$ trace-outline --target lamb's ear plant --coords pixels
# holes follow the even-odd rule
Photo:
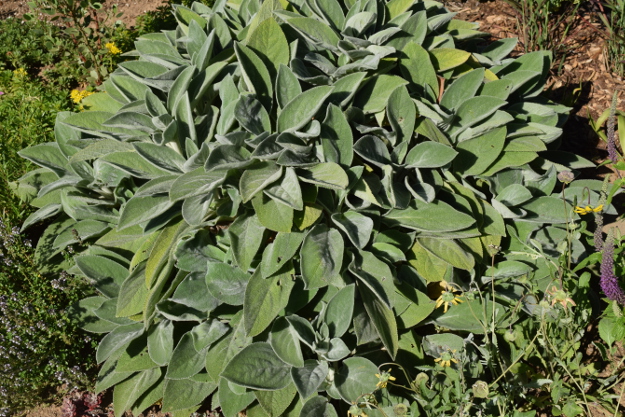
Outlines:
[[[67,245],[83,245],[70,271],[92,281],[100,295],[82,300],[74,310],[86,330],[103,335],[96,357],[102,367],[96,391],[112,388],[116,416],[129,409],[137,413],[162,398],[163,411],[186,417],[206,401],[229,417],[246,408],[249,416],[298,416],[343,415],[354,405],[377,404],[368,415],[388,415],[394,403],[416,399],[403,390],[390,397],[381,395],[381,365],[393,360],[415,378],[416,364],[433,363],[431,355],[444,353],[435,337],[422,341],[423,333],[443,328],[463,336],[509,328],[517,318],[510,310],[533,306],[519,277],[531,275],[545,288],[552,279],[548,262],[535,251],[549,252],[576,216],[570,205],[586,186],[569,185],[564,203],[555,187],[559,170],[588,167],[589,162],[555,150],[568,109],[547,102],[539,96],[550,65],[550,53],[536,51],[514,59],[507,57],[517,40],[507,39],[474,49],[481,34],[472,23],[459,21],[438,2],[350,0],[272,1],[245,0],[239,4],[220,1],[210,8],[200,3],[174,7],[177,29],[143,36],[135,43],[134,61],[125,62],[103,83],[102,91],[83,100],[87,112],[58,114],[55,142],[24,149],[19,155],[41,166],[20,179],[15,189],[39,208],[22,227],[51,221],[38,246],[38,257],[52,264]],[[491,256],[496,247],[509,257]],[[574,258],[584,251],[572,243]],[[484,278],[488,267],[497,280]]]

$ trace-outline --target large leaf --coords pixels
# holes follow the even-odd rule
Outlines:
[[[240,269],[244,271],[248,270],[262,242],[263,234],[265,229],[260,222],[256,215],[241,215],[228,227],[228,232],[231,241],[233,256]]]
[[[267,390],[272,391],[284,388],[291,383],[289,376],[291,366],[283,362],[275,353],[269,343],[261,342],[256,342],[246,347],[242,350],[234,357],[230,361],[226,366],[221,375],[230,381],[242,386],[260,390]]]
[[[242,305],[244,301],[244,296],[246,289],[251,277],[249,273],[237,267],[219,262],[208,262],[206,276],[206,284],[211,295],[224,303],[235,306]]]
[[[343,259],[344,242],[339,232],[335,229],[330,229],[325,225],[317,225],[309,232],[304,240],[300,253],[300,258],[302,278],[306,284],[306,288],[316,288],[325,286],[333,278],[339,274]]]
[[[130,410],[138,399],[143,395],[154,385],[158,382],[162,374],[161,368],[154,368],[142,371],[127,380],[116,385],[113,394],[114,411],[116,415],[123,415],[125,411]]]
[[[217,385],[211,382],[203,380],[206,374],[199,374],[197,376],[185,379],[174,380],[172,379],[166,379],[163,397],[162,406],[163,412],[169,412],[187,409],[202,404],[205,399],[216,389]]]
[[[362,395],[374,392],[377,386],[378,378],[374,375],[379,372],[377,366],[367,359],[363,357],[352,357],[343,361],[343,365],[335,375],[335,385],[342,398],[349,403],[358,401]]]
[[[377,331],[389,355],[394,359],[398,349],[398,332],[395,317],[393,310],[384,303],[365,285],[359,285],[358,288],[366,311],[369,317]]]
[[[345,233],[350,240],[357,248],[361,249],[365,247],[369,241],[374,225],[373,220],[366,216],[355,211],[350,210],[343,213],[336,213],[331,216],[332,220],[336,225],[340,229]]]
[[[279,271],[295,254],[299,249],[306,234],[298,232],[282,233],[283,232],[277,234],[273,242],[265,248],[260,266],[263,278],[269,277]]]
[[[383,219],[386,223],[392,226],[402,226],[414,230],[425,232],[446,232],[465,229],[475,224],[475,219],[471,216],[456,210],[446,203],[439,201],[427,203],[415,200],[414,205],[403,210],[397,209],[392,209]]]
[[[307,399],[317,392],[318,389],[325,380],[329,371],[328,363],[324,361],[306,360],[304,364],[300,368],[294,367],[291,370],[291,376],[302,399],[306,400]]]
[[[453,161],[458,154],[454,149],[440,143],[430,141],[426,141],[418,144],[409,151],[406,157],[406,165],[410,168],[439,168]]]
[[[331,94],[333,87],[325,86],[320,86],[309,89],[298,95],[290,101],[286,105],[278,117],[277,126],[278,132],[293,131],[300,129],[309,123],[322,106],[326,98]]]
[[[263,278],[259,270],[252,275],[245,291],[244,306],[244,317],[246,333],[250,336],[256,336],[267,328],[279,313],[288,303],[290,295],[295,283],[293,275],[293,270],[291,265],[287,264],[284,268],[282,273],[269,278]]]
[[[296,331],[291,326],[287,319],[283,317],[280,317],[274,321],[270,335],[270,342],[272,347],[278,356],[285,362],[295,367],[300,367],[304,366],[304,361],[298,337]]]

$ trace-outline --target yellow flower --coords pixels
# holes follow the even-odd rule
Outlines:
[[[81,90],[73,89],[70,94],[71,100],[78,104],[79,103],[86,97],[95,93],[84,90]]]
[[[395,377],[391,376],[390,372],[390,368],[389,370],[380,374],[375,374],[375,375],[379,380],[376,386],[377,390],[378,389],[386,388],[388,381],[395,381],[396,379]]]
[[[577,206],[574,208],[574,212],[578,214],[584,215],[593,212],[600,212],[603,208],[603,204],[600,205],[594,208],[589,205],[588,205],[584,207]]]
[[[23,68],[19,68],[13,71],[14,76],[19,77],[25,77],[27,74],[26,70]]]
[[[453,354],[457,351],[453,350],[452,351],[448,351],[441,354],[441,357],[434,359],[434,361],[440,365],[442,367],[451,367],[451,363],[458,363],[458,360],[454,358]]]
[[[120,54],[122,51],[114,44],[116,43],[109,42],[105,44],[105,48],[107,49],[110,54],[115,55]]]
[[[436,302],[436,308],[439,308],[441,305],[444,306],[444,313],[446,313],[450,305],[457,305],[463,301],[460,297],[452,292],[448,291],[442,291],[440,296]]]

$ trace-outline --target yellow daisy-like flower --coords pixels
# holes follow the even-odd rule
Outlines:
[[[376,383],[376,388],[379,389],[386,388],[387,385],[389,381],[395,381],[396,379],[395,377],[391,376],[390,372],[390,368],[389,370],[380,374],[375,374],[375,375],[379,380],[377,384]]]
[[[444,306],[444,313],[447,312],[450,305],[457,305],[463,301],[459,296],[450,291],[442,291],[440,296],[436,301],[436,308],[439,308],[440,306]]]
[[[84,98],[95,93],[84,90],[79,90],[75,89],[71,91],[70,96],[73,102],[77,104],[81,102]]]
[[[453,354],[457,351],[453,350],[452,351],[448,351],[441,354],[441,357],[434,359],[434,361],[440,365],[442,367],[451,367],[451,363],[458,363],[458,360],[454,358]]]
[[[107,49],[109,53],[113,55],[117,55],[122,53],[121,49],[118,48],[115,44],[116,43],[109,42],[105,44],[105,48]]]
[[[13,71],[14,76],[19,77],[25,77],[27,74],[26,70],[23,68],[18,68]]]
[[[589,205],[588,205],[584,207],[577,206],[574,208],[574,212],[578,214],[583,215],[588,214],[592,212],[600,212],[603,208],[603,204],[600,205],[594,208]]]

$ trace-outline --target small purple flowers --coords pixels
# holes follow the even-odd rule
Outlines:
[[[608,233],[608,236],[604,245],[600,270],[601,273],[600,286],[605,295],[611,300],[616,301],[621,304],[625,305],[625,294],[620,286],[619,287],[618,279],[614,273],[614,241],[612,233]]]

